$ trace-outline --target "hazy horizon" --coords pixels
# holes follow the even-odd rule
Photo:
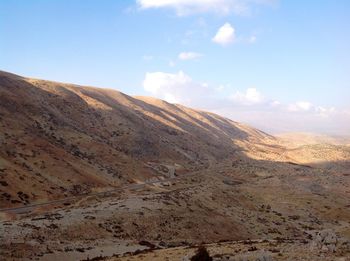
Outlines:
[[[348,70],[350,66],[349,51],[350,33],[348,29],[350,5],[349,1],[320,1],[316,4],[311,2],[301,3],[288,1],[266,0],[259,1],[237,0],[184,1],[180,0],[161,1],[155,0],[119,1],[36,1],[22,2],[4,1],[0,3],[0,33],[7,36],[0,43],[0,69],[6,71],[25,76],[84,85],[115,89],[131,95],[144,95],[156,97],[167,101],[217,113],[233,120],[246,123],[273,134],[288,132],[310,132],[337,135],[347,135],[350,131],[350,84]]]

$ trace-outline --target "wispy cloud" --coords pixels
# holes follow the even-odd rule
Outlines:
[[[238,91],[231,96],[230,95],[230,99],[234,102],[244,105],[252,105],[262,103],[264,100],[264,98],[262,94],[255,88],[249,88],[244,92],[242,92]]]
[[[203,56],[203,54],[194,52],[182,52],[178,55],[178,59],[183,60],[192,60],[197,59]]]
[[[151,55],[143,55],[142,58],[143,60],[148,61],[153,60],[154,57]]]
[[[137,0],[137,4],[141,9],[158,8],[163,8],[174,9],[178,16],[182,16],[201,13],[215,13],[221,15],[228,15],[232,13],[242,15],[249,13],[252,5],[262,5],[271,4],[277,1],[275,0]]]
[[[256,42],[257,41],[257,37],[255,35],[251,35],[248,39],[248,43],[251,43],[252,44]]]
[[[289,105],[288,108],[288,110],[293,112],[304,111],[309,111],[313,106],[310,102],[304,101],[300,101]]]

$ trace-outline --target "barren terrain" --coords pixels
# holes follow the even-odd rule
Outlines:
[[[313,142],[277,137],[211,113],[196,110],[148,97],[131,97],[116,91],[26,78],[0,71],[0,256],[5,260],[76,260],[96,259],[117,260],[188,260],[202,243],[206,245],[211,255],[220,260],[350,260],[350,148],[347,143]]]

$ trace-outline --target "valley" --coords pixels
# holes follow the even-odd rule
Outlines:
[[[0,71],[0,256],[8,260],[188,260],[200,245],[205,245],[215,260],[350,260],[350,147],[346,142],[336,143],[318,139],[314,142],[276,137],[248,126],[214,114],[148,97],[134,97],[112,90],[74,85],[27,78]]]

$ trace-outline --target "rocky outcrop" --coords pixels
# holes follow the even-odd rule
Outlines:
[[[311,243],[311,246],[321,251],[322,252],[328,252],[335,253],[341,245],[345,242],[342,238],[338,237],[334,231],[330,230],[321,230],[323,231],[318,231],[312,234],[313,238],[313,239]]]

